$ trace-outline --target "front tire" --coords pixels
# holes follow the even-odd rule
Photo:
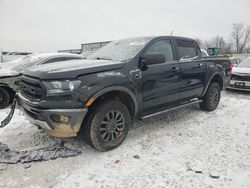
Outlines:
[[[91,108],[89,112],[86,120],[83,126],[83,134],[85,141],[96,149],[100,151],[108,151],[113,149],[119,146],[124,140],[127,135],[131,121],[131,117],[129,111],[126,106],[126,105],[119,101],[113,100],[104,101],[98,102]]]
[[[3,89],[5,88],[0,87],[0,109],[3,109],[9,106],[10,100],[10,95],[7,90]]]
[[[221,89],[219,84],[215,82],[213,82],[209,87],[205,95],[202,99],[203,101],[200,103],[199,104],[201,109],[209,111],[212,111],[216,109],[220,101],[221,93]]]

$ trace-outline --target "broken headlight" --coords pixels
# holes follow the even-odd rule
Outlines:
[[[43,82],[44,86],[46,87],[46,91],[47,95],[61,94],[66,93],[72,92],[72,91],[76,89],[80,86],[81,82],[80,80],[63,80],[61,81],[47,81]]]

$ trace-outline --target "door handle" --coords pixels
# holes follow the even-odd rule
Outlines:
[[[172,67],[172,71],[173,73],[177,73],[179,70],[179,68],[177,67]]]
[[[197,64],[192,68],[196,69],[202,67],[202,63],[199,63]]]

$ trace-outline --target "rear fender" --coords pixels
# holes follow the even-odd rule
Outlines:
[[[205,95],[210,85],[216,77],[216,79],[220,79],[218,83],[220,84],[221,88],[222,91],[224,88],[224,81],[225,83],[224,79],[224,75],[221,73],[214,73],[210,78],[201,96],[202,97]],[[223,83],[220,83],[221,82]]]

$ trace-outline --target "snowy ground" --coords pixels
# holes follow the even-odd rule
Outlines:
[[[79,149],[83,152],[77,157],[48,161],[31,163],[31,167],[27,168],[22,164],[10,165],[0,164],[0,187],[59,187],[72,187],[183,187],[250,187],[250,94],[244,93],[224,92],[221,103],[216,111],[208,113],[200,110],[196,105],[141,122],[136,122],[129,133],[127,138],[121,146],[111,152],[101,153],[96,151],[87,145],[76,139],[66,139],[66,146]],[[11,149],[20,150],[27,150],[35,148],[40,148],[52,145],[60,140],[48,136],[44,133],[28,123],[20,111],[16,111],[14,118],[10,125],[0,130],[0,142],[8,144]],[[7,109],[0,111],[0,120],[6,115]],[[209,175],[216,176],[220,178],[213,178]]]

